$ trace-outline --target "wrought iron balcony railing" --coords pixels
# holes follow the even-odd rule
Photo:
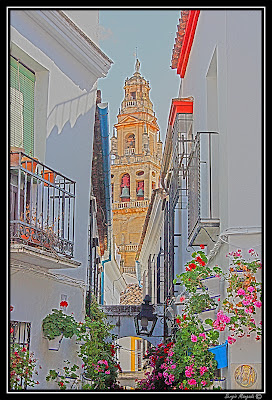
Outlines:
[[[74,247],[74,222],[75,200],[75,182],[40,162],[36,159],[21,152],[10,152],[10,234],[11,242],[20,242],[69,257],[73,257]]]

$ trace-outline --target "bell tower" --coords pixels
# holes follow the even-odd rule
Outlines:
[[[149,97],[150,86],[148,81],[140,74],[140,63],[137,58],[133,75],[125,80],[123,100],[117,116],[117,123],[113,126],[116,130],[111,139],[111,153],[112,161],[111,170],[113,222],[113,232],[115,244],[119,249],[122,258],[123,272],[130,273],[135,273],[135,258],[145,218],[151,197],[152,190],[158,187],[162,153],[162,144],[159,133],[159,128],[152,103]]]

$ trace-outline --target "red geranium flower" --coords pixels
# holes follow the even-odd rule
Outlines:
[[[200,246],[201,249],[204,249],[205,247],[202,243]]]
[[[67,307],[68,306],[68,302],[66,301],[61,301],[60,304],[61,307]]]

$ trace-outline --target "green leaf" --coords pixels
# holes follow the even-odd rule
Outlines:
[[[209,318],[205,320],[205,323],[211,326],[213,325],[213,320]]]

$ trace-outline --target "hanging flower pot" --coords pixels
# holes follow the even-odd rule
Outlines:
[[[92,389],[95,389],[96,385],[95,387],[95,382],[90,378],[86,377],[86,373],[85,371],[82,375],[82,386],[87,385],[93,386],[92,387]]]
[[[50,340],[48,338],[48,350],[58,351],[63,338],[63,334],[60,335],[55,337],[54,339]]]
[[[210,296],[218,296],[220,293],[220,286],[219,288],[220,282],[219,277],[213,276],[211,276],[204,279],[201,279],[201,282],[207,289]]]
[[[216,356],[214,357],[217,362],[217,367],[218,369],[223,368],[228,366],[227,350],[227,346],[228,342],[227,339],[224,344],[213,347],[207,350],[211,352]]]
[[[224,377],[220,378],[215,378],[210,380],[210,386],[206,386],[204,389],[205,391],[214,390],[225,390],[226,386],[226,378]]]
[[[213,321],[216,317],[215,316],[216,308],[211,308],[213,309],[209,309],[202,311],[204,312],[199,313],[198,316],[202,323],[205,331],[210,330],[211,328],[211,326],[207,324],[205,324],[205,320],[208,319],[212,319]]]
[[[218,389],[223,390],[226,388],[226,378],[224,377],[222,378],[218,378],[217,380],[217,378],[212,381],[212,386],[210,386],[214,389]]]

